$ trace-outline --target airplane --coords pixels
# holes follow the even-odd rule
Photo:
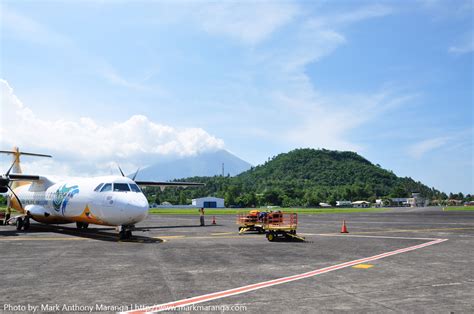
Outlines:
[[[5,222],[15,221],[17,230],[28,230],[30,226],[30,219],[46,224],[61,224],[76,223],[77,229],[86,229],[91,224],[110,226],[115,226],[121,240],[132,238],[132,233],[136,224],[144,220],[148,216],[149,203],[139,186],[157,186],[163,189],[167,187],[192,187],[201,186],[205,184],[192,182],[167,182],[139,181],[135,180],[138,170],[132,178],[126,177],[119,165],[121,176],[105,176],[86,178],[72,178],[64,180],[58,180],[45,176],[23,174],[20,165],[20,156],[30,156],[51,158],[51,155],[22,152],[16,147],[11,151],[0,151],[3,154],[9,154],[13,156],[13,162],[7,172],[0,176],[0,193],[7,193],[7,212],[5,216]],[[21,214],[10,219],[11,207]]]

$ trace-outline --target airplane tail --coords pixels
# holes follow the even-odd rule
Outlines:
[[[37,176],[22,175],[22,170],[20,164],[20,155],[43,157],[53,157],[49,155],[21,152],[18,147],[14,147],[12,151],[4,151],[0,150],[0,153],[4,154],[8,154],[12,155],[12,163],[6,173],[0,176],[0,186],[2,193],[10,191],[12,193],[8,193],[7,200],[7,214],[9,218],[11,208],[15,208],[18,212],[23,213],[24,211],[23,205],[22,205],[20,200],[14,191],[17,187],[25,185],[31,182],[32,179],[37,181]],[[23,177],[26,181],[21,180]],[[20,180],[17,178],[20,177]]]
[[[26,156],[47,157],[52,157],[49,155],[41,154],[24,152],[20,151],[18,147],[14,147],[12,151],[6,151],[0,150],[0,153],[5,154],[11,154],[12,156],[12,164],[9,170],[8,169],[8,173],[18,174],[22,174],[22,171],[20,163],[20,156],[22,155]],[[12,182],[11,183],[11,188],[14,189],[17,187],[30,183],[26,181],[14,181]]]

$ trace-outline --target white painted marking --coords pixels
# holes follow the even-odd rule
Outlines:
[[[462,283],[456,282],[455,283],[451,283],[437,284],[432,285],[432,287],[436,287],[451,286],[458,285],[462,285]]]
[[[420,223],[405,221],[392,221],[388,222],[380,221],[366,221],[350,220],[346,219],[346,222],[352,224],[391,224],[412,225],[467,225],[469,226],[474,225],[474,223],[447,223],[449,222],[443,223]],[[325,224],[329,222],[332,222],[340,224],[342,220],[319,220],[321,221],[317,221],[311,222],[311,224],[315,223],[316,224]]]
[[[319,234],[305,233],[301,233],[301,235],[319,236],[334,237],[352,237],[371,238],[392,239],[396,239],[417,240],[426,240],[430,241],[433,240],[437,240],[437,238],[419,238],[405,237],[385,236],[372,236],[368,235],[344,234]]]
[[[132,313],[136,314],[140,313],[157,312],[166,311],[181,307],[200,303],[223,298],[244,293],[277,285],[289,282],[303,279],[319,275],[363,263],[372,261],[399,254],[404,253],[447,241],[449,239],[438,239],[421,244],[400,249],[393,251],[387,252],[373,256],[347,262],[319,269],[304,273],[249,285],[232,289],[208,294],[157,305],[140,310],[135,310],[124,312],[125,313]]]

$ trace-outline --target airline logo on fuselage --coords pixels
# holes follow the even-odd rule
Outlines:
[[[69,187],[65,184],[58,188],[53,199],[53,207],[55,211],[60,212],[64,216],[67,205],[70,199],[72,199],[74,195],[78,194],[79,193],[79,189],[77,185],[76,185]]]

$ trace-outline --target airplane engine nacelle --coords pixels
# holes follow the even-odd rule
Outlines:
[[[25,208],[25,212],[30,215],[33,216],[39,216],[46,217],[50,216],[50,214],[43,206],[35,205],[27,205]]]

